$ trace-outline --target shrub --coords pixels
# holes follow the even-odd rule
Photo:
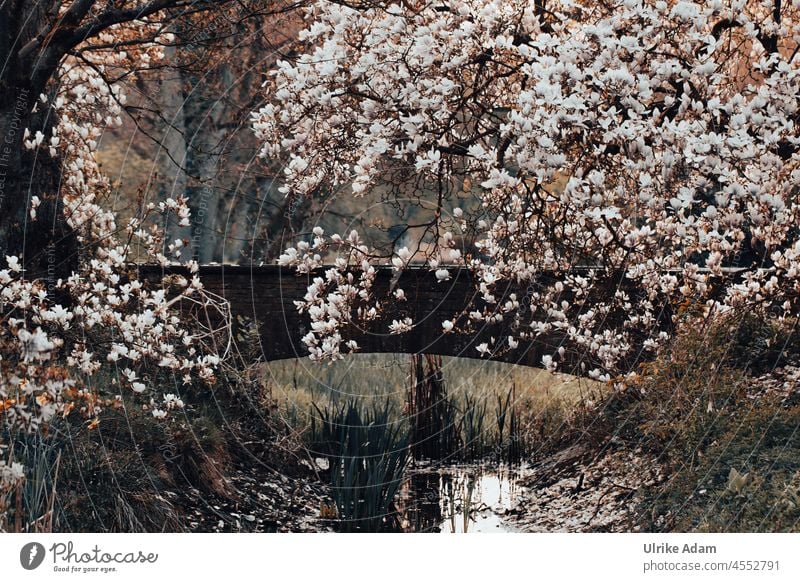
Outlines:
[[[797,531],[800,523],[797,489],[800,472],[800,409],[792,383],[774,390],[775,380],[796,356],[783,346],[791,346],[792,330],[762,315],[751,313],[733,315],[706,325],[685,325],[668,348],[656,361],[642,366],[637,375],[603,403],[600,421],[595,428],[595,438],[603,431],[653,456],[664,467],[667,477],[660,486],[643,491],[640,500],[641,525],[646,529],[676,531]]]

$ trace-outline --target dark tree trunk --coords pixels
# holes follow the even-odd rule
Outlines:
[[[5,255],[19,256],[26,271],[26,278],[43,278],[53,283],[70,272],[77,260],[77,242],[75,234],[66,222],[60,191],[60,163],[42,149],[29,150],[24,147],[24,133],[27,128],[33,136],[38,131],[49,137],[55,120],[49,108],[37,103],[57,68],[62,54],[54,50],[36,52],[27,49],[52,16],[54,3],[50,2],[31,3],[18,0],[4,3],[0,10],[0,153],[0,262],[4,262]],[[40,199],[36,220],[31,220],[30,209],[33,195]]]
[[[46,113],[31,113],[39,94],[31,83],[10,83],[4,78],[0,84],[0,170],[0,256],[14,255],[19,257],[26,271],[26,278],[44,278],[50,287],[59,278],[65,278],[77,264],[77,237],[66,221],[60,190],[61,162],[51,157],[48,152],[40,148],[29,150],[24,147],[24,133],[27,128],[33,136],[38,131],[49,137],[55,119],[46,117]],[[32,196],[37,196],[40,200],[35,220],[30,216]]]
[[[95,0],[74,0],[68,4],[58,0],[1,0],[0,5],[0,267],[5,255],[21,256],[28,278],[38,277],[53,281],[71,272],[77,264],[77,237],[67,223],[60,191],[61,168],[58,160],[51,158],[46,150],[25,150],[23,142],[25,128],[33,134],[40,130],[48,140],[55,120],[51,109],[38,101],[40,95],[56,86],[58,69],[64,57],[117,25],[134,22],[151,16],[180,30],[182,26],[199,27],[202,15],[231,7],[231,13],[220,16],[233,16],[241,22],[271,13],[273,3],[220,1],[188,3],[176,0],[142,0],[138,2],[99,2]],[[151,33],[143,29],[141,38],[125,39],[131,45],[152,43]],[[36,222],[30,219],[30,202],[33,195],[40,199]],[[274,8],[278,13],[292,4],[277,3]],[[215,208],[208,212],[211,219],[217,214]],[[136,25],[129,27],[129,33],[136,33]],[[209,27],[214,37],[213,19]],[[219,30],[221,39],[226,30]]]

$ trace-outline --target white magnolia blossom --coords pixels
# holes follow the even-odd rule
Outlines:
[[[771,309],[782,316],[797,313],[800,205],[800,82],[799,65],[800,11],[797,3],[783,3],[776,22],[772,2],[711,2],[630,0],[608,3],[555,0],[546,4],[525,0],[456,0],[434,3],[400,3],[378,8],[317,2],[309,12],[311,24],[301,35],[309,50],[294,60],[280,62],[268,85],[275,99],[252,116],[265,156],[286,158],[285,192],[300,196],[348,184],[356,197],[386,179],[403,176],[426,181],[439,196],[437,216],[446,216],[445,200],[467,189],[479,202],[483,216],[469,222],[477,232],[476,247],[453,261],[474,270],[484,302],[456,323],[460,330],[505,321],[515,333],[496,349],[514,349],[520,341],[555,333],[588,357],[592,377],[604,378],[635,353],[633,336],[644,337],[644,350],[655,351],[668,337],[663,324],[686,304],[699,305],[705,314],[750,306]],[[496,289],[510,281],[529,293],[500,305]],[[314,331],[314,348],[343,330],[334,324]],[[410,258],[398,252],[390,260],[395,269],[405,268]],[[451,217],[465,225],[468,217],[460,202]],[[319,285],[313,299],[323,306],[329,303]],[[542,365],[555,368],[563,354],[555,354]],[[348,263],[357,270],[364,257]],[[434,262],[446,258],[437,248]],[[447,231],[444,217],[435,226]]]
[[[437,281],[446,281],[450,279],[450,274],[448,270],[446,269],[436,269],[435,274]]]
[[[389,331],[393,334],[397,334],[404,333],[410,331],[413,327],[413,322],[411,318],[406,317],[402,320],[393,320],[389,327]]]
[[[302,338],[313,360],[335,360],[343,357],[342,348],[348,353],[357,351],[359,345],[353,340],[345,340],[342,334],[353,326],[366,326],[377,317],[380,303],[373,301],[372,289],[376,273],[376,269],[367,262],[368,250],[354,230],[346,237],[335,235],[327,237],[319,226],[314,229],[315,238],[312,243],[301,242],[294,248],[289,249],[278,258],[278,265],[294,268],[299,273],[319,272],[320,276],[314,277],[303,299],[295,302],[298,309],[309,314],[311,321],[311,331]],[[323,256],[335,252],[339,254],[333,265],[323,266]],[[358,275],[354,275],[348,268],[354,260],[361,269]],[[399,298],[403,297],[402,290],[398,288]]]
[[[96,156],[99,139],[105,129],[119,124],[125,97],[119,86],[108,84],[101,74],[111,68],[141,65],[136,59],[152,63],[163,57],[161,45],[156,43],[119,51],[82,51],[80,60],[69,56],[61,65],[55,94],[39,98],[36,108],[49,108],[50,117],[55,120],[51,134],[25,132],[25,147],[59,159],[62,170],[59,196],[64,204],[66,220],[74,230],[82,249],[77,269],[69,277],[50,282],[26,279],[19,256],[6,256],[0,265],[0,421],[4,429],[38,430],[58,415],[78,414],[95,420],[104,408],[122,406],[121,398],[110,393],[105,378],[112,378],[110,384],[139,394],[147,388],[138,373],[180,372],[185,381],[213,381],[220,358],[211,359],[205,354],[217,330],[194,324],[178,311],[189,307],[214,311],[223,328],[229,319],[226,303],[204,289],[193,262],[185,263],[190,277],[174,276],[158,284],[147,284],[138,279],[133,261],[147,255],[163,265],[176,264],[169,256],[182,242],[167,244],[154,218],[170,212],[186,225],[190,213],[184,198],[147,205],[138,216],[119,229],[115,214],[99,203],[111,190],[107,179],[102,173]],[[0,487],[22,476],[25,468],[0,459]],[[124,31],[115,28],[101,36],[104,44],[117,43]],[[30,200],[29,218],[36,221],[41,200],[35,195]],[[183,405],[175,395],[166,395],[164,406],[169,411]],[[93,378],[102,369],[109,372],[100,383]],[[152,25],[142,20],[136,22],[139,31]]]
[[[19,482],[24,478],[24,468],[19,462],[8,462],[0,458],[0,493],[4,493],[12,489]]]

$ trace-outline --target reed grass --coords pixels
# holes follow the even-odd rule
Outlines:
[[[514,462],[548,454],[562,444],[561,440],[585,420],[580,416],[587,404],[601,400],[608,391],[603,384],[526,367],[485,361],[390,354],[358,354],[328,366],[320,366],[300,360],[269,363],[267,370],[272,388],[286,422],[300,434],[308,435],[314,414],[306,414],[302,410],[313,410],[312,402],[323,407],[356,399],[365,407],[374,402],[392,402],[396,421],[405,416],[410,420],[412,449],[416,458],[468,462],[489,460]],[[308,445],[314,440],[306,437],[304,441]]]
[[[355,399],[345,403],[324,408],[314,405],[316,415],[312,415],[311,436],[313,450],[329,459],[330,482],[338,516],[337,525],[341,531],[376,532],[394,528],[394,500],[402,482],[409,459],[409,434],[407,424],[393,414],[393,404],[387,400],[383,406],[362,407]]]
[[[455,404],[448,395],[446,385],[442,371],[442,361],[440,356],[416,355],[411,358],[411,374],[407,394],[406,411],[411,423],[411,444],[414,457],[439,460],[453,458],[461,444],[460,436],[457,425],[458,411]]]
[[[479,459],[486,455],[491,446],[487,442],[487,434],[484,427],[487,410],[487,404],[485,400],[481,400],[468,394],[464,394],[459,426],[462,442],[462,460]]]
[[[60,448],[54,439],[38,432],[6,435],[11,443],[11,459],[22,464],[25,469],[25,476],[12,491],[9,505],[13,510],[10,523],[0,524],[0,529],[18,532],[30,532],[45,533],[52,532],[58,521],[58,513],[56,505],[56,492],[61,456]]]

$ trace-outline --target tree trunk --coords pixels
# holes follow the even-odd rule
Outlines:
[[[224,223],[226,211],[225,190],[219,182],[220,163],[228,136],[224,121],[230,115],[228,91],[232,82],[228,66],[223,64],[202,78],[192,80],[192,89],[184,104],[187,120],[187,166],[194,179],[187,190],[192,216],[192,234],[191,247],[193,255],[201,264],[224,261],[221,255]],[[210,83],[208,77],[213,77],[215,83]]]
[[[18,256],[24,268],[26,279],[43,278],[50,288],[60,278],[66,277],[77,264],[77,237],[66,221],[60,191],[61,164],[41,148],[29,150],[24,147],[24,135],[27,128],[33,136],[38,131],[49,137],[54,120],[48,107],[34,115],[33,110],[39,94],[32,83],[22,82],[14,83],[5,78],[0,81],[0,179],[0,260],[7,255]],[[30,215],[32,196],[38,196],[40,201],[35,220]]]
[[[155,100],[157,105],[162,111],[162,116],[166,123],[160,143],[164,151],[159,153],[159,165],[161,172],[159,179],[164,185],[163,197],[187,196],[188,180],[185,170],[187,162],[185,102],[184,81],[180,69],[165,68],[159,83],[158,92]],[[181,227],[174,216],[169,216],[166,230],[167,244],[179,239],[191,240],[192,227]],[[173,46],[165,47],[165,54],[168,60],[172,61],[176,60],[178,51]]]
[[[77,237],[66,221],[60,191],[60,162],[41,149],[27,150],[24,146],[24,135],[27,128],[33,136],[38,131],[49,137],[55,120],[50,108],[39,103],[38,111],[34,113],[40,94],[45,92],[49,81],[57,69],[64,52],[59,52],[59,42],[52,38],[45,49],[25,51],[53,16],[58,4],[47,1],[32,3],[17,0],[0,3],[0,132],[0,265],[4,266],[6,254],[19,257],[29,279],[44,278],[50,286],[71,272],[77,261]],[[40,201],[35,221],[30,216],[31,199],[37,195]]]

